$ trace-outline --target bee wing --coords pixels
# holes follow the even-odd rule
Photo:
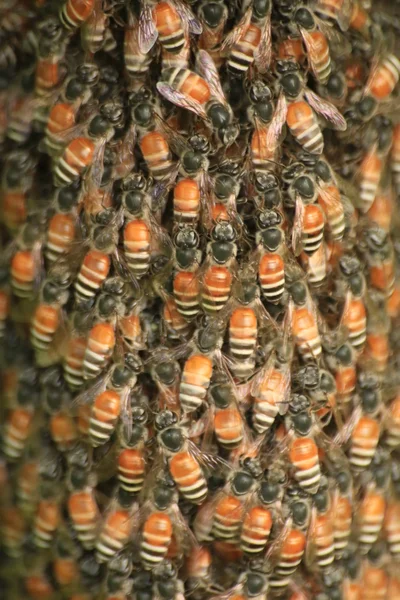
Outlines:
[[[264,23],[261,29],[261,39],[255,53],[255,61],[259,72],[263,74],[266,73],[270,65],[272,57],[272,46],[271,23],[271,18],[270,13],[266,18]]]
[[[124,137],[117,145],[115,149],[116,149],[118,156],[118,160],[113,169],[113,179],[124,179],[134,168],[136,163],[134,155],[134,149],[137,136],[136,126],[132,123]]]
[[[250,6],[245,13],[239,22],[226,37],[221,46],[221,51],[223,52],[228,51],[238,42],[240,38],[247,29],[250,23],[252,14],[252,7]]]
[[[107,373],[98,379],[93,385],[79,393],[71,402],[70,406],[73,411],[79,406],[91,403],[94,401],[95,397],[105,390],[107,382],[110,378],[111,374]]]
[[[100,21],[104,19],[104,36],[108,25],[109,19],[102,9],[102,4],[101,0],[96,0],[92,11],[88,19],[83,24],[80,31],[81,33],[81,46],[86,53],[92,53],[96,51],[97,41],[97,35],[93,48],[90,38],[91,31],[98,33],[97,30],[101,31],[102,26]],[[105,38],[103,37],[103,44]]]
[[[362,408],[358,405],[353,411],[351,416],[343,426],[341,430],[337,432],[332,441],[335,446],[342,446],[348,442],[350,438],[355,426],[359,420],[362,414]]]
[[[189,7],[186,3],[180,0],[173,0],[173,3],[180,17],[185,28],[188,28],[189,32],[197,35],[201,34],[203,29],[201,24],[195,16]]]
[[[319,80],[319,75],[318,70],[315,65],[317,64],[320,58],[320,51],[318,47],[315,43],[314,39],[310,33],[304,28],[300,27],[300,32],[303,39],[304,44],[306,47],[308,60],[313,74],[316,79]]]
[[[273,118],[268,128],[267,137],[267,146],[271,148],[276,148],[279,144],[279,143],[286,120],[287,110],[287,102],[284,94],[282,92],[278,99]]]
[[[299,195],[298,194],[296,198],[295,209],[295,215],[293,224],[292,237],[292,246],[295,256],[299,256],[303,250],[303,225],[304,215],[305,209],[304,204]]]
[[[127,385],[121,395],[121,412],[120,416],[121,426],[126,437],[125,439],[130,439],[132,434],[132,409],[129,395],[131,390]]]
[[[334,125],[335,129],[341,131],[345,131],[347,128],[347,124],[345,119],[336,107],[328,101],[323,99],[313,92],[307,88],[304,93],[307,100],[311,107],[319,114]]]
[[[185,109],[190,111],[194,113],[201,118],[208,122],[208,118],[205,110],[203,106],[198,102],[192,99],[188,96],[176,90],[169,85],[162,82],[157,82],[157,88],[160,94],[170,102],[177,106]]]
[[[199,70],[201,74],[209,85],[211,91],[211,95],[220,101],[221,103],[226,105],[226,99],[222,87],[219,76],[218,71],[213,60],[209,54],[204,50],[199,50],[197,57],[197,65]]]
[[[106,143],[105,138],[99,143],[97,144],[94,152],[93,161],[91,166],[85,178],[90,177],[93,183],[96,187],[100,188],[102,180],[104,169],[104,155]]]
[[[200,450],[195,443],[190,440],[187,440],[188,448],[189,453],[196,459],[199,464],[203,466],[208,470],[214,470],[222,468],[225,469],[229,468],[229,464],[225,460],[218,456],[208,453],[206,453]]]
[[[144,54],[146,54],[151,50],[155,43],[158,37],[158,32],[155,25],[153,18],[152,12],[152,8],[146,1],[144,2],[142,1],[141,9],[139,19],[139,28],[138,39],[140,51]]]

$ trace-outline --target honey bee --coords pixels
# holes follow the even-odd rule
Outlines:
[[[291,329],[295,346],[302,357],[305,361],[312,359],[318,359],[322,351],[321,340],[318,325],[316,311],[308,291],[305,283],[299,280],[291,285],[289,289],[293,304],[289,305],[287,324]]]
[[[11,152],[7,157],[3,168],[2,179],[2,197],[3,221],[5,225],[12,233],[16,233],[19,227],[25,223],[27,218],[27,203],[28,195],[33,183],[33,176],[34,160],[31,154],[22,150],[15,153]]]
[[[103,517],[96,541],[95,548],[96,560],[100,563],[107,563],[127,545],[132,535],[134,523],[132,518],[137,512],[137,505],[134,500],[134,496],[119,488],[114,498],[112,498]]]
[[[267,0],[256,2],[251,2],[248,8],[238,24],[226,37],[221,46],[221,52],[227,54],[227,66],[234,76],[241,76],[246,73],[252,65],[254,63],[260,73],[265,73],[269,66],[272,54],[271,47],[271,3]]]
[[[60,8],[59,17],[62,24],[68,30],[73,30],[81,27],[90,17],[95,7],[95,0],[84,0],[84,2],[79,2],[76,0],[67,0]]]
[[[291,61],[277,61],[277,69],[279,80],[284,96],[288,98],[289,103],[284,111],[286,123],[290,131],[294,138],[304,149],[312,154],[322,154],[324,145],[321,130],[316,119],[315,111],[329,121],[334,127],[340,131],[344,131],[347,126],[346,121],[334,105],[320,98],[313,92],[304,88],[304,83],[299,73],[299,68],[297,64]]]
[[[173,70],[166,70],[163,74],[163,81],[157,83],[157,88],[161,95],[174,104],[182,108],[189,110],[199,116],[212,130],[217,132],[219,146],[224,145],[231,145],[235,140],[238,134],[238,128],[234,120],[232,110],[226,99],[222,89],[217,69],[210,56],[203,50],[199,50],[197,64],[197,68],[201,72],[202,77],[187,69]]]
[[[45,131],[44,146],[46,150],[51,156],[55,156],[61,152],[63,145],[63,140],[59,138],[61,134],[76,124],[76,120],[79,109],[91,99],[94,86],[99,82],[99,72],[97,66],[91,63],[85,63],[77,67],[75,75],[69,78],[66,82],[59,101],[51,108],[48,119]]]
[[[279,593],[287,588],[293,575],[296,571],[302,560],[306,550],[307,535],[307,531],[311,515],[311,507],[308,498],[304,492],[294,487],[289,487],[286,492],[286,496],[284,500],[285,511],[288,515],[288,520],[281,537],[277,539],[276,547],[272,555],[274,567],[270,580],[270,587],[271,591]]]
[[[120,125],[124,116],[122,106],[117,101],[110,101],[102,104],[99,113],[94,116],[85,127],[78,126],[66,131],[65,135],[59,136],[68,142],[63,152],[54,162],[53,180],[55,187],[62,187],[69,185],[78,180],[92,166],[92,177],[96,171],[96,177],[101,183],[102,165],[102,159],[105,143],[113,137],[116,128]]]
[[[148,52],[142,52],[139,45],[139,22],[135,15],[130,11],[128,11],[128,22],[124,34],[124,54],[125,68],[130,80],[130,86],[133,86],[133,89],[139,89],[143,85],[144,81],[148,74],[152,60],[152,53]]]
[[[145,569],[152,569],[161,564],[171,551],[174,540],[179,554],[183,554],[187,551],[189,539],[187,526],[178,507],[178,500],[177,485],[174,479],[167,473],[162,472],[157,475],[154,487],[150,493],[150,497],[143,507],[143,524],[140,529],[140,559]]]
[[[112,52],[116,47],[116,42],[113,36],[110,26],[110,16],[102,7],[102,2],[94,0],[93,10],[81,27],[81,40],[83,51],[93,54],[102,50],[106,52]]]
[[[223,40],[225,26],[229,16],[229,12],[224,0],[216,0],[212,2],[208,0],[203,0],[198,7],[197,12],[202,27],[202,31],[198,40],[199,48],[207,51],[213,60],[217,68],[221,67],[223,63],[223,58],[220,51],[220,45]]]
[[[147,412],[144,406],[132,406],[132,427],[122,427],[120,431],[120,440],[121,448],[119,452],[117,460],[118,466],[118,479],[120,487],[130,493],[138,493],[142,488],[145,479],[146,469],[146,462],[144,448],[149,433],[146,425],[147,417]]]
[[[139,48],[144,54],[149,52],[158,38],[164,50],[173,54],[179,53],[183,48],[190,33],[199,35],[202,30],[201,26],[189,7],[179,0],[170,0],[166,1],[152,0],[143,0],[139,20]]]
[[[157,433],[157,439],[163,452],[166,454],[170,473],[177,487],[180,494],[186,499],[195,504],[201,504],[205,499],[208,493],[208,486],[201,466],[197,459],[188,451],[192,446],[189,439],[185,436],[185,431],[178,422],[176,414],[168,410],[164,410],[157,415],[155,421],[155,426]]]

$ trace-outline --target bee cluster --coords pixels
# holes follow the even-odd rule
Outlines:
[[[1,597],[10,600],[207,600],[213,598],[236,600],[400,600],[400,518],[400,145],[399,54],[400,6],[360,0],[0,0],[0,142],[1,148],[0,373],[2,385],[0,464]]]

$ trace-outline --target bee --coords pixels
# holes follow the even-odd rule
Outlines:
[[[12,233],[16,233],[19,227],[25,223],[27,219],[27,199],[33,183],[33,171],[35,164],[31,154],[22,150],[17,153],[10,152],[4,162],[2,177],[2,185],[3,189],[2,196],[3,221],[5,225]]]
[[[393,198],[390,191],[378,189],[377,194],[370,208],[367,213],[367,215],[370,220],[388,233],[390,232],[391,225],[393,217],[394,209]]]
[[[246,433],[246,426],[238,405],[237,395],[233,385],[223,373],[215,375],[209,390],[209,396],[212,404],[213,422],[213,429],[218,443],[225,449],[230,450],[240,447],[244,440]]]
[[[62,187],[71,184],[80,179],[93,164],[102,171],[102,153],[105,143],[112,138],[115,132],[115,126],[120,125],[123,117],[123,110],[121,105],[115,101],[111,101],[103,103],[98,114],[93,117],[83,131],[83,135],[79,135],[79,126],[71,130],[67,130],[68,136],[73,139],[68,142],[63,152],[55,161],[53,173],[53,182],[56,187]]]
[[[383,527],[384,534],[388,544],[390,553],[394,560],[398,560],[399,548],[399,543],[400,511],[400,502],[395,498],[391,498],[387,502]]]
[[[31,321],[31,343],[36,353],[39,364],[42,360],[46,361],[46,354],[50,360],[49,350],[54,340],[54,337],[63,319],[61,311],[68,300],[69,295],[67,290],[70,283],[69,272],[63,273],[61,269],[58,273],[50,274],[48,278],[43,283],[40,294],[39,302],[33,314]]]
[[[281,538],[277,540],[277,547],[275,551],[273,571],[270,580],[270,587],[273,592],[280,592],[286,590],[294,573],[295,573],[302,560],[305,553],[307,538],[306,533],[311,516],[311,508],[308,498],[303,491],[294,488],[288,488],[286,493],[285,504],[286,512],[288,512],[289,517]]]
[[[178,54],[183,48],[190,33],[199,35],[202,29],[200,24],[188,6],[179,0],[170,0],[166,1],[152,0],[143,0],[139,20],[139,47],[142,53],[148,53],[154,45],[158,38],[164,50],[173,54]]]
[[[287,480],[283,470],[279,469],[271,469],[260,482],[255,496],[247,510],[243,522],[240,535],[240,547],[245,554],[250,557],[254,557],[264,550],[268,541],[270,533],[277,516],[277,508],[283,496],[283,483]]]
[[[259,212],[257,220],[258,231],[256,235],[256,241],[259,246],[261,255],[258,268],[258,277],[262,292],[267,301],[274,304],[280,302],[283,296],[285,288],[285,264],[284,243],[285,239],[284,232],[282,227],[283,221],[282,215],[275,209],[269,209]]]
[[[70,337],[67,344],[63,362],[63,368],[65,380],[72,390],[77,390],[84,384],[83,373],[83,367],[86,349],[87,339],[81,335],[77,334]]]
[[[97,66],[92,63],[85,63],[77,67],[75,75],[69,78],[66,82],[60,100],[51,108],[45,130],[44,147],[51,156],[56,156],[62,151],[63,145],[62,133],[75,126],[79,109],[91,99],[94,86],[99,82],[99,71]]]
[[[198,7],[197,12],[202,28],[198,41],[199,48],[207,51],[213,60],[217,68],[221,67],[223,63],[223,58],[220,51],[220,46],[223,40],[224,30],[229,16],[229,12],[224,0],[216,0],[212,2],[208,0],[203,0]]]
[[[315,309],[309,294],[305,283],[300,280],[290,286],[289,290],[293,303],[292,308],[289,308],[288,319],[288,326],[290,325],[295,346],[304,360],[310,360],[311,358],[318,359],[322,351],[321,341]]]
[[[38,498],[37,489],[38,489],[39,473],[37,460],[33,459],[24,461],[18,471],[16,485],[16,505],[29,519],[33,515]]]
[[[314,440],[315,424],[315,420],[310,410],[311,406],[309,398],[303,394],[292,394],[288,409],[287,422],[293,429],[293,436],[289,443],[289,461],[293,470],[294,476],[300,487],[309,493],[313,494],[317,491],[320,483],[321,475],[321,468],[317,445]]]
[[[168,473],[160,473],[157,477],[149,499],[144,505],[143,510],[145,515],[143,524],[140,529],[140,559],[145,569],[152,569],[161,564],[166,557],[174,539],[180,552],[186,550],[188,539],[188,533],[187,526],[178,507],[178,495],[175,482]]]
[[[291,360],[289,347],[285,350],[284,348],[273,351],[265,365],[253,379],[251,385],[251,396],[253,400],[252,417],[253,426],[258,434],[265,434],[272,426],[278,414],[284,414],[287,409],[287,396],[290,389],[290,368]]]
[[[227,67],[233,75],[238,76],[245,74],[254,63],[260,73],[265,73],[270,64],[272,54],[271,47],[271,4],[269,0],[265,0],[257,2],[252,2],[237,26],[231,31],[222,43],[221,48],[221,52],[227,54]]]
[[[9,557],[16,558],[21,557],[23,541],[26,533],[26,521],[23,514],[19,508],[11,506],[3,506],[0,511],[1,519],[1,529],[3,540],[3,545],[5,552]]]
[[[324,144],[321,130],[316,118],[315,111],[331,122],[335,129],[343,132],[347,126],[346,121],[334,105],[322,99],[313,92],[304,88],[304,84],[299,73],[299,68],[297,64],[291,61],[277,61],[277,69],[280,85],[283,91],[284,96],[288,98],[289,103],[284,111],[286,122],[290,131],[297,143],[310,153],[320,155],[323,151]]]
[[[78,540],[86,550],[92,550],[95,544],[97,531],[100,519],[100,512],[96,501],[94,489],[90,486],[84,486],[80,489],[72,490],[68,497],[67,504],[67,508],[73,527],[76,531]]]
[[[170,145],[169,133],[164,127],[160,127],[161,121],[158,115],[159,108],[157,101],[149,88],[143,86],[136,92],[131,92],[129,99],[129,104],[131,108],[131,116],[135,132],[139,139],[139,146],[148,169],[153,178],[157,181],[170,177],[174,167]]]
[[[54,538],[61,519],[60,500],[56,498],[44,498],[39,501],[33,524],[33,542],[38,548],[42,549],[50,547]]]
[[[35,70],[35,83],[34,90],[37,97],[43,96],[47,96],[56,90],[61,84],[65,76],[65,69],[63,66],[63,61],[66,49],[66,40],[61,36],[50,39],[42,38],[39,43],[38,50],[38,58]]]
[[[115,498],[111,499],[104,515],[96,541],[95,548],[95,555],[97,563],[107,563],[127,545],[133,532],[133,517],[137,511],[137,506],[132,495],[119,488],[117,491]]]
[[[181,340],[187,341],[191,335],[192,331],[191,326],[184,317],[179,310],[176,302],[173,297],[166,299],[163,310],[163,323],[165,327],[167,338],[170,342],[175,343]]]
[[[132,432],[125,431],[123,426],[120,436],[121,449],[117,458],[118,470],[118,479],[120,487],[130,493],[138,493],[142,488],[145,478],[146,466],[146,462],[144,454],[144,446],[148,438],[148,429],[146,426],[147,416],[147,412],[143,406],[132,406]]]
[[[272,170],[279,159],[279,153],[284,130],[287,107],[286,102],[283,95],[280,95],[277,102],[274,111],[270,97],[271,92],[268,87],[262,86],[258,86],[258,90],[255,89],[255,83],[250,89],[250,97],[252,100],[252,105],[250,109],[250,118],[254,123],[254,130],[252,135],[250,144],[251,152],[251,162],[253,171],[256,177],[256,187],[260,179],[259,174],[268,173]],[[272,116],[270,113],[271,109],[273,111]]]
[[[329,42],[325,34],[321,29],[322,23],[317,21],[316,17],[308,7],[301,6],[295,10],[292,18],[294,26],[299,29],[306,51],[307,58],[312,72],[317,81],[322,84],[326,84],[331,74],[331,68],[332,70]]]
[[[88,380],[97,377],[110,361],[116,341],[114,326],[106,321],[99,321],[89,330],[83,358],[82,371],[83,379]]]
[[[336,396],[339,408],[343,413],[347,415],[349,409],[348,405],[353,400],[353,393],[356,387],[357,378],[356,369],[356,356],[351,344],[348,341],[341,344],[339,342],[332,347],[325,347],[326,351],[326,359],[329,367],[335,378],[336,390]]]
[[[67,0],[60,6],[59,17],[62,24],[67,30],[73,30],[81,27],[90,17],[95,7],[95,0],[84,0],[84,2],[79,2],[76,0]]]
[[[215,539],[227,542],[236,540],[239,537],[241,524],[244,516],[246,501],[254,492],[256,488],[258,480],[261,478],[262,470],[258,459],[244,456],[233,469],[231,474],[223,490],[217,496],[215,500],[212,534]]]
[[[84,22],[81,28],[81,43],[84,51],[93,54],[102,50],[106,52],[112,52],[116,47],[116,42],[109,26],[110,22],[110,16],[102,7],[102,2],[98,0],[95,0],[91,14]]]
[[[128,268],[137,280],[145,275],[150,268],[151,250],[160,251],[164,246],[169,251],[170,243],[167,237],[151,213],[150,208],[151,199],[148,193],[148,183],[142,175],[135,174],[125,179],[122,184],[122,205],[125,218],[125,224],[123,233],[126,263]]]
[[[189,452],[190,442],[187,438],[185,431],[179,423],[176,414],[168,410],[164,410],[157,415],[155,421],[155,428],[157,432],[157,440],[163,452],[166,454],[170,473],[181,495],[190,502],[196,504],[201,504],[205,499],[208,493],[208,486],[202,469],[197,459]]]
[[[141,369],[141,364],[139,358],[133,354],[129,354],[125,356],[125,362],[120,364],[115,364],[106,378],[104,391],[99,391],[96,395],[94,399],[89,420],[89,440],[92,446],[95,447],[102,445],[108,441],[113,433],[120,417],[123,423],[129,421],[129,394],[136,382],[137,376]],[[83,397],[81,401],[86,401]]]
[[[174,104],[195,113],[217,134],[219,144],[230,145],[234,142],[238,134],[238,128],[234,121],[232,110],[226,99],[222,89],[217,70],[210,56],[203,50],[199,50],[197,66],[202,75],[201,77],[196,73],[187,69],[173,70],[164,71],[161,82],[157,83],[157,88],[161,95]]]
[[[369,376],[361,372],[358,382],[359,406],[355,413],[345,426],[341,434],[338,434],[339,439],[349,439],[350,444],[349,457],[350,466],[356,474],[368,468],[372,460],[377,447],[382,427],[379,418],[382,403],[380,385],[376,375],[371,373]]]
[[[365,241],[369,281],[372,287],[378,290],[389,301],[395,290],[395,277],[394,254],[393,247],[387,233],[382,229],[378,227],[370,227],[365,232]]]
[[[33,391],[37,385],[37,379],[38,375],[35,369],[30,368],[19,374],[17,386],[17,405],[13,409],[9,411],[5,422],[4,433],[2,441],[3,452],[8,462],[14,462],[19,460],[24,452],[28,438],[33,428],[35,409],[38,399],[38,395]]]
[[[320,18],[338,24],[340,28],[344,31],[348,28],[352,12],[352,3],[347,0],[318,0],[315,5],[314,10],[316,15]]]
[[[139,21],[131,11],[128,11],[128,22],[124,32],[124,56],[125,68],[130,81],[130,85],[134,86],[134,89],[142,87],[143,80],[147,77],[153,57],[151,52],[142,52],[139,43]]]

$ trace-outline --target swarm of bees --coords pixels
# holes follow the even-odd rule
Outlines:
[[[6,600],[400,600],[400,212],[400,4],[364,0],[0,0],[0,143],[1,149],[0,368],[1,390],[0,471],[0,587]]]

